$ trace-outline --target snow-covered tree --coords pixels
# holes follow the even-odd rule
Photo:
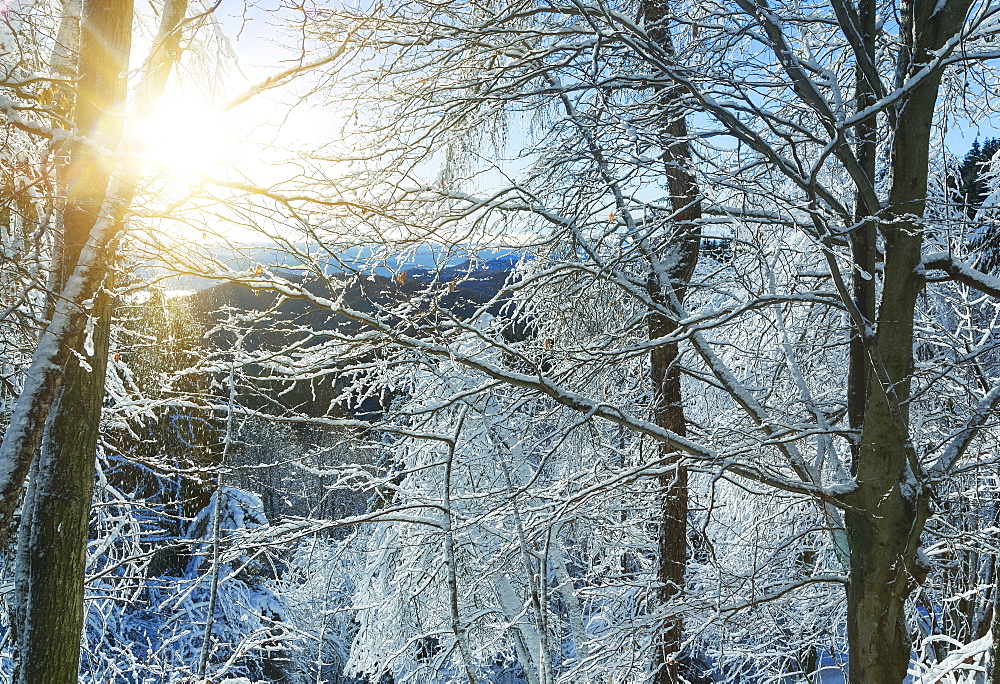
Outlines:
[[[744,604],[747,609],[818,584],[846,588],[846,630],[853,682],[902,681],[911,657],[912,594],[933,567],[925,550],[932,507],[959,473],[987,467],[991,457],[973,456],[1000,394],[995,378],[976,369],[994,344],[984,335],[965,353],[929,356],[949,370],[936,374],[917,350],[941,349],[955,334],[955,321],[924,306],[965,286],[996,297],[1000,288],[949,244],[948,193],[931,194],[938,126],[956,110],[967,73],[991,82],[998,8],[990,1],[769,3],[747,0],[735,4],[670,2],[654,17],[630,3],[412,3],[360,12],[325,7],[313,13],[317,49],[330,51],[317,87],[343,109],[349,147],[328,147],[314,154],[316,184],[330,183],[338,198],[306,217],[301,239],[338,254],[349,239],[368,240],[375,259],[442,242],[475,258],[484,247],[508,248],[545,261],[540,273],[508,283],[484,312],[545,279],[564,282],[568,299],[586,296],[577,281],[604,282],[615,292],[601,302],[635,311],[624,327],[593,338],[513,337],[503,329],[479,331],[445,299],[451,290],[446,258],[397,303],[359,309],[340,296],[348,279],[331,278],[316,259],[301,262],[333,292],[322,296],[268,274],[253,285],[306,299],[355,321],[389,367],[417,355],[450,360],[482,378],[481,393],[499,384],[549,399],[596,423],[616,425],[669,446],[684,466],[758,495],[807,501],[831,551],[809,576],[770,587]],[[691,112],[694,163],[705,225],[733,245],[734,260],[690,285],[714,295],[683,303],[649,284],[673,265],[656,260],[681,226],[659,159],[669,148],[663,121]],[[686,435],[650,421],[649,402],[609,402],[585,382],[602,363],[620,366],[676,341],[687,373],[722,393],[722,402]],[[643,342],[631,336],[652,315],[674,322],[676,329]],[[504,358],[463,350],[461,338],[474,333]],[[658,106],[663,92],[677,92],[680,112]],[[318,362],[320,345],[296,357],[304,367]],[[973,99],[971,117],[989,113],[985,98]],[[329,345],[343,363],[351,343]],[[675,36],[669,46],[654,35],[667,27]],[[816,543],[787,526],[788,539]],[[816,323],[826,334],[806,336]],[[533,358],[539,346],[553,358]],[[357,173],[332,180],[345,167]]]

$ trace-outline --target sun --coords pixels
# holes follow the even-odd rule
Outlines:
[[[176,96],[161,101],[153,114],[139,123],[138,134],[143,165],[171,173],[185,175],[211,175],[220,171],[230,159],[235,136],[229,121],[219,112],[199,98]]]

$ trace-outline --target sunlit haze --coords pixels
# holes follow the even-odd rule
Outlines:
[[[158,168],[177,174],[210,174],[218,172],[234,153],[236,137],[232,128],[225,118],[201,99],[182,95],[165,98],[160,102],[152,116],[139,123],[142,161],[144,166]]]

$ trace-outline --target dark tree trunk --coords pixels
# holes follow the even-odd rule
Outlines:
[[[909,409],[915,304],[924,283],[920,270],[923,214],[926,198],[931,129],[941,76],[940,68],[926,76],[897,107],[898,122],[892,144],[892,183],[887,207],[879,224],[885,251],[883,290],[873,339],[868,341],[869,381],[856,469],[857,489],[848,497],[845,517],[851,562],[848,590],[848,631],[851,684],[885,684],[905,680],[912,645],[906,626],[905,601],[927,572],[917,560],[921,534],[928,516],[930,489],[923,479],[909,432]],[[898,71],[900,84],[924,67],[936,50],[963,25],[970,0],[953,0],[943,3],[907,0],[901,7],[904,42]]]
[[[673,230],[654,256],[672,267],[654,269],[663,276],[663,282],[651,275],[650,288],[652,298],[669,311],[682,302],[697,263],[701,234],[699,221],[702,216],[699,190],[691,170],[692,160],[680,89],[668,87],[655,92],[662,122],[659,131],[673,214],[670,224]],[[659,443],[658,448],[660,461],[674,467],[660,478],[661,506],[658,539],[658,564],[659,604],[669,606],[684,591],[687,556],[688,473],[679,456],[667,444]],[[664,343],[653,350],[650,357],[654,404],[653,417],[657,425],[681,436],[686,436],[678,343]],[[683,633],[683,615],[678,612],[667,619],[658,645],[659,651],[655,679],[656,684],[672,684],[680,681],[680,675],[684,669],[681,657]],[[674,53],[668,25],[670,10],[668,0],[645,0],[640,7],[641,17],[651,37],[668,55]],[[655,340],[669,335],[677,329],[675,318],[654,312],[649,319],[649,337]]]
[[[83,621],[85,561],[88,524],[94,478],[95,453],[107,356],[107,303],[95,304],[94,354],[89,358],[90,372],[77,367],[68,372],[52,408],[23,508],[18,548],[19,603],[23,611],[20,649],[20,684],[77,682]]]
[[[663,461],[674,466],[670,473],[660,476],[661,505],[658,538],[658,562],[659,604],[670,605],[683,592],[686,566],[688,495],[688,471],[668,446],[659,444],[659,456]],[[676,342],[659,346],[651,354],[651,369],[655,400],[654,418],[657,425],[684,437],[685,425],[678,358],[679,350]],[[683,634],[683,616],[678,614],[669,618],[664,626],[659,645],[660,650],[656,684],[672,684],[679,681],[680,656]],[[676,327],[673,322],[662,316],[652,316],[649,325],[651,338],[671,334]]]
[[[863,200],[865,193],[856,193],[855,218],[859,225],[850,235],[852,258],[856,266],[851,275],[852,296],[859,312],[865,321],[874,323],[876,308],[876,286],[875,273],[877,250],[876,221],[869,219],[878,212],[879,207],[869,207]],[[855,324],[852,328],[849,350],[849,365],[847,395],[848,420],[850,428],[860,433],[863,426],[871,365],[862,336],[863,332]],[[876,166],[876,148],[877,120],[873,118],[857,126],[856,153],[860,166],[874,188]],[[865,51],[871,63],[876,64],[875,46],[876,12],[874,0],[861,0],[857,5]],[[875,89],[859,66],[856,70],[857,93],[855,107],[860,112],[876,102]],[[851,472],[856,473],[860,449],[860,439],[852,445]]]
[[[22,627],[19,636],[19,684],[68,684],[78,681],[81,636],[83,624],[83,597],[86,542],[94,475],[95,455],[107,364],[110,306],[107,297],[99,292],[93,299],[90,330],[65,341],[85,363],[73,357],[63,369],[62,382],[49,413],[24,504],[18,544],[17,573],[18,610]],[[80,133],[106,149],[115,149],[121,134],[133,10],[131,0],[84,0],[75,124]],[[68,171],[59,284],[63,286],[75,266],[106,197],[109,175],[106,163],[91,146],[80,144],[72,149]],[[105,253],[101,271],[110,274],[109,255]]]
[[[990,617],[989,629],[991,630],[991,637],[990,657],[988,677],[988,684],[1000,684],[1000,651],[1000,554],[996,554],[993,559],[992,613]]]

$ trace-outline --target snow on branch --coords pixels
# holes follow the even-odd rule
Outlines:
[[[937,252],[925,256],[921,266],[925,270],[930,269],[941,270],[948,274],[952,279],[970,287],[1000,299],[1000,278],[995,277],[977,270],[966,263],[947,252]]]
[[[961,430],[951,441],[930,472],[935,476],[941,477],[947,474],[964,454],[972,440],[980,431],[989,415],[993,412],[1000,400],[1000,382],[997,382],[979,402]]]

